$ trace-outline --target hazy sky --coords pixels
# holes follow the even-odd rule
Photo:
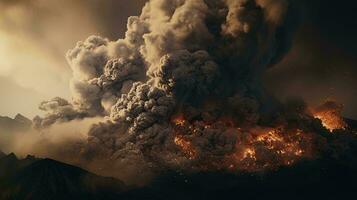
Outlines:
[[[40,101],[56,96],[70,98],[68,84],[71,73],[64,56],[66,51],[75,46],[76,41],[83,40],[94,33],[114,39],[121,37],[126,29],[126,20],[129,15],[139,14],[141,7],[146,0],[4,0],[0,0],[0,115],[14,116],[18,112],[30,117],[39,113],[37,107]],[[296,39],[293,48],[284,61],[268,73],[266,79],[267,87],[280,98],[291,95],[304,97],[309,103],[316,104],[328,98],[335,99],[346,105],[345,115],[350,117],[357,118],[357,107],[354,103],[357,99],[357,71],[356,26],[355,4],[348,1],[337,2],[330,0],[302,0],[305,4],[303,22]]]
[[[27,116],[32,117],[40,112],[37,109],[39,102],[56,96],[70,98],[68,84],[71,74],[65,58],[65,54],[67,50],[74,47],[77,41],[84,40],[90,35],[97,34],[115,39],[121,37],[126,29],[126,21],[128,16],[138,14],[144,1],[142,0],[63,0],[59,1],[55,0],[0,0],[0,91],[1,95],[0,102],[0,115],[4,115],[13,116],[18,113],[22,113]]]

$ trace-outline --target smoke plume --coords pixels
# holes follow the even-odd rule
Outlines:
[[[100,174],[122,176],[123,171],[134,174],[165,169],[254,171],[270,169],[318,156],[321,152],[327,140],[323,135],[329,133],[319,119],[315,119],[303,101],[295,100],[282,104],[266,93],[262,85],[261,78],[265,71],[280,61],[289,49],[297,23],[297,10],[294,0],[150,0],[144,7],[140,16],[129,17],[125,38],[113,41],[97,36],[92,36],[77,45],[66,54],[73,73],[71,84],[72,101],[56,98],[41,104],[40,108],[48,112],[47,117],[35,119],[36,127],[40,129],[56,124],[89,117],[103,117],[102,122],[93,125],[89,131],[87,140],[81,144],[79,152],[85,166]]]

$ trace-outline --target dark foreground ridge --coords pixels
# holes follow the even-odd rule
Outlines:
[[[180,172],[168,172],[155,179],[148,185],[144,187],[129,188],[119,180],[97,176],[79,168],[49,159],[39,160],[32,158],[21,160],[16,159],[14,153],[0,159],[1,176],[0,181],[0,200],[58,200],[62,199],[85,200],[117,199],[134,200],[164,200],[171,199],[175,200],[212,199],[352,199],[357,196],[357,169],[355,161],[348,160],[336,160],[332,157],[318,160],[302,162],[294,166],[282,168],[273,172],[256,174],[250,174],[206,173],[185,174]]]
[[[319,159],[311,161],[303,161],[293,166],[285,167],[269,172],[255,174],[251,173],[233,174],[218,172],[185,173],[176,171],[169,171],[154,179],[151,183],[144,187],[128,187],[121,181],[111,178],[100,177],[80,168],[49,159],[39,159],[29,156],[24,159],[18,159],[15,154],[5,154],[0,151],[0,200],[77,200],[109,200],[113,199],[120,200],[164,200],[171,199],[175,200],[212,199],[354,199],[357,195],[357,143],[354,135],[340,135],[341,140],[351,140],[351,145],[345,156],[335,157],[333,153],[328,152]],[[354,130],[355,121],[349,120],[349,125]]]
[[[135,193],[138,199],[144,199],[145,194],[153,199],[186,199],[247,199],[342,199],[354,199],[357,194],[356,177],[357,179],[357,168],[352,168],[340,163],[336,163],[330,160],[320,160],[315,162],[305,162],[291,168],[284,168],[272,173],[264,174],[245,174],[237,175],[217,173],[202,173],[187,175],[176,173],[168,174],[158,179],[148,187],[139,189]]]
[[[77,199],[99,200],[102,199],[116,199],[124,191],[125,187],[121,181],[114,179],[97,176],[77,167],[72,166],[49,159],[43,159],[41,160],[30,157],[23,160],[18,160],[14,154],[10,154],[0,159],[0,188],[0,199],[3,200],[21,199],[26,200],[44,200]]]

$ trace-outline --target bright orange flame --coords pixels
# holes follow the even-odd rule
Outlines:
[[[297,130],[290,133],[285,133],[277,129],[271,129],[269,130],[264,130],[256,131],[252,130],[251,134],[254,135],[244,144],[245,146],[243,149],[239,147],[242,144],[237,144],[237,150],[231,155],[227,157],[226,162],[230,163],[229,169],[237,169],[250,171],[254,171],[282,166],[285,165],[290,165],[294,163],[299,159],[309,157],[311,153],[311,147],[304,145],[302,141],[308,141],[309,139],[301,130]]]
[[[183,152],[186,156],[188,159],[192,160],[196,158],[197,154],[197,153],[191,142],[185,139],[183,136],[179,135],[180,136],[176,136],[174,140],[175,144],[181,148]]]
[[[342,130],[346,129],[347,125],[343,118],[332,111],[327,111],[323,112],[319,112],[314,114],[315,118],[317,118],[321,120],[323,126],[331,132],[335,131],[333,130],[344,129]]]
[[[256,154],[255,149],[251,148],[246,148],[248,149],[245,149],[243,153],[243,157],[242,159],[250,158],[256,160]]]
[[[237,138],[233,152],[227,152],[222,156],[217,157],[209,152],[205,152],[202,154],[205,158],[199,161],[197,168],[203,170],[212,170],[216,169],[253,171],[257,171],[267,169],[273,169],[280,166],[286,165],[290,165],[303,158],[308,158],[312,156],[311,137],[301,130],[291,130],[287,131],[282,128],[243,128],[235,127],[234,123],[226,123],[233,120],[218,121],[214,123],[206,123],[202,121],[193,122],[191,123],[180,117],[175,117],[172,121],[175,126],[176,136],[174,140],[175,144],[179,146],[185,156],[190,160],[202,159],[202,156],[198,157],[198,153],[197,149],[190,139],[190,137],[200,137],[200,134],[204,134],[207,129],[218,130],[222,130],[216,127],[225,126],[227,129],[232,130]]]
[[[341,115],[344,106],[333,101],[326,101],[325,103],[319,106],[312,111],[314,117],[321,120],[323,126],[331,132],[335,131],[333,130],[343,129],[343,130],[347,128],[347,124],[344,120]]]
[[[184,126],[184,123],[187,121],[183,118],[185,117],[181,114],[178,115],[173,117],[171,121],[177,126]]]

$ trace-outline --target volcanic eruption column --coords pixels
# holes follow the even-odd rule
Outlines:
[[[88,117],[103,116],[104,122],[94,125],[89,133],[88,141],[84,143],[81,149],[81,156],[89,161],[106,160],[119,167],[123,165],[139,165],[145,168],[175,168],[187,170],[244,170],[253,171],[278,167],[284,165],[290,165],[301,159],[307,159],[316,155],[324,138],[316,133],[325,128],[312,116],[303,102],[298,101],[285,104],[281,104],[265,92],[261,82],[261,77],[266,70],[281,60],[289,49],[297,22],[297,11],[292,0],[150,0],[143,9],[141,15],[128,18],[126,38],[113,41],[97,36],[92,36],[83,42],[78,42],[75,48],[67,52],[67,59],[73,71],[71,86],[73,100],[70,102],[58,97],[41,104],[40,108],[48,112],[45,118],[35,117],[36,127],[44,128],[50,125]]]

